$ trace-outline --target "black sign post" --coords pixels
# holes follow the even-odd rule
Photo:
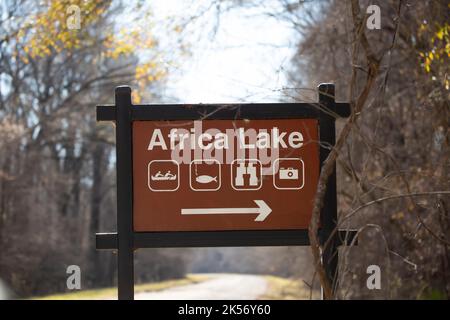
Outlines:
[[[335,117],[348,117],[350,113],[349,103],[336,103],[334,96],[334,84],[322,84],[318,86],[319,103],[276,103],[254,104],[232,104],[222,105],[218,104],[176,105],[133,105],[131,99],[131,89],[127,86],[117,87],[115,91],[115,105],[105,105],[97,106],[97,121],[111,121],[116,123],[117,198],[117,233],[96,233],[96,248],[118,250],[118,299],[123,300],[134,300],[134,250],[141,248],[183,247],[256,246],[290,246],[295,245],[304,246],[309,245],[308,230],[271,230],[227,231],[135,232],[133,228],[133,162],[132,125],[133,121],[208,120],[231,120],[248,119],[252,120],[271,119],[315,119],[319,120],[320,142],[320,164],[321,168],[335,141]],[[324,204],[321,214],[321,227],[318,233],[322,244],[332,236],[323,253],[327,276],[333,284],[337,278],[338,246],[353,239],[355,232],[334,232],[337,221],[336,175],[334,171],[329,180]]]
[[[115,92],[116,110],[116,144],[117,178],[117,221],[118,235],[117,239],[118,259],[118,296],[119,300],[134,299],[134,264],[133,231],[133,223],[132,219],[133,205],[132,162],[132,147],[131,108],[132,104],[131,99],[131,91],[130,87],[118,87]]]

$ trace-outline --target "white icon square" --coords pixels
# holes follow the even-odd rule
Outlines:
[[[217,191],[221,186],[221,167],[220,162],[216,159],[197,159],[190,162],[189,169],[190,178],[189,180],[190,184],[190,188],[195,191]],[[192,165],[201,165],[206,163],[209,162],[213,162],[217,164],[218,169],[218,173],[215,177],[208,175],[205,174],[201,175],[195,175],[195,177],[192,173]],[[200,178],[204,179],[202,180],[204,181],[200,183],[208,184],[213,182],[216,181],[218,185],[216,188],[195,188],[193,185],[193,180],[197,181],[195,182],[200,182]],[[211,164],[206,164],[207,166],[211,166]]]
[[[178,190],[180,184],[180,180],[179,176],[180,174],[180,170],[178,162],[171,160],[151,160],[148,165],[148,186],[151,191],[158,192],[172,192]],[[171,163],[176,165],[176,172],[177,170],[176,176],[169,171],[164,174],[158,172],[156,174],[152,173],[152,165],[164,164],[165,163]],[[165,187],[161,188],[155,188],[155,186],[152,187],[152,181],[176,181],[177,181],[176,187],[170,188]],[[168,173],[172,176],[167,176]],[[162,174],[157,176],[158,173]]]
[[[300,158],[277,158],[274,162],[273,167],[274,171],[278,169],[276,173],[273,173],[273,183],[275,188],[281,190],[299,190],[303,188],[305,183],[305,170],[304,161]],[[285,160],[290,161],[300,162],[297,168],[291,167],[283,167],[279,163]],[[282,180],[291,182],[292,181],[301,180],[301,184],[297,185],[292,185],[292,183],[287,186],[282,186],[278,181],[278,185],[276,180]]]
[[[231,178],[231,185],[234,190],[239,191],[253,191],[261,189],[262,185],[262,163],[257,159],[236,159],[232,161],[230,166]],[[248,169],[241,167],[246,167],[245,163],[249,163],[256,164],[259,170],[255,169],[249,173]],[[243,175],[250,175],[249,182],[250,186],[244,187],[245,183],[243,180]],[[235,163],[243,163],[243,166],[240,165],[241,169],[232,170]],[[249,167],[253,167],[253,165],[249,165]]]

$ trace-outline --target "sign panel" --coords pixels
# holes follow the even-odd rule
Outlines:
[[[270,120],[214,120],[132,121],[133,169],[133,223],[135,232],[180,231],[257,230],[279,230],[308,229],[320,171],[318,119],[274,119]]]

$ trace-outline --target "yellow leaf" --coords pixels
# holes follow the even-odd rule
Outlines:
[[[140,104],[141,102],[141,96],[139,94],[137,90],[133,90],[132,93],[132,100],[134,104]]]

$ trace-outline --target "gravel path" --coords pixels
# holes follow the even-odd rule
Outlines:
[[[263,276],[253,275],[231,274],[210,274],[210,279],[199,283],[181,286],[155,292],[144,292],[135,294],[135,300],[217,300],[221,299],[226,300],[239,299],[246,300],[244,299],[252,300],[256,299],[267,291],[267,283]]]

